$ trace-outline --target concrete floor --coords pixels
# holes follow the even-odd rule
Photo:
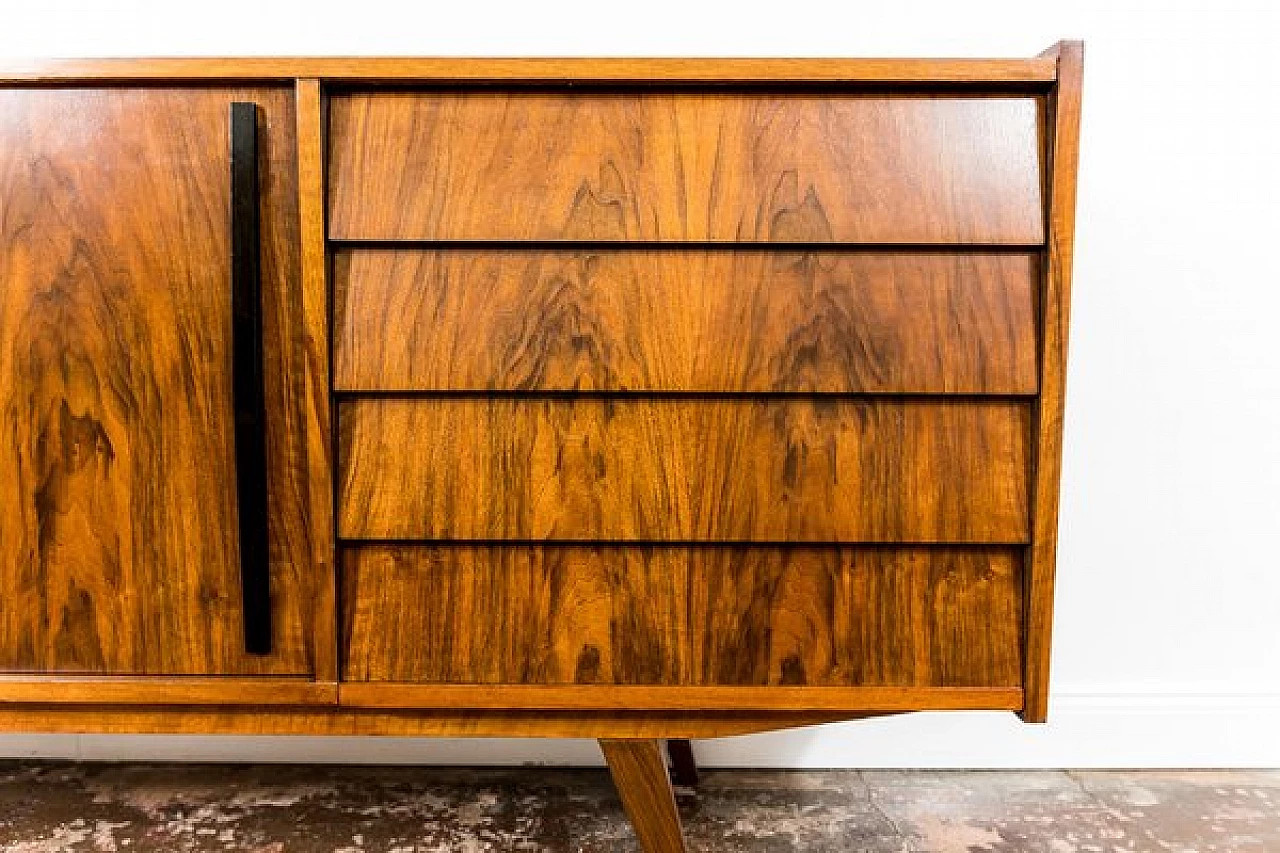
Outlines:
[[[604,771],[533,768],[493,771],[383,767],[132,765],[0,762],[0,852],[51,853],[58,851],[246,851],[258,853],[478,853],[484,851],[628,853],[637,849]],[[680,803],[691,851],[933,853],[1109,853],[1116,850],[1167,853],[1280,853],[1280,771],[1224,772],[782,772],[724,771],[707,773],[696,791],[681,790]]]

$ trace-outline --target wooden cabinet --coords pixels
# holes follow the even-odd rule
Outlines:
[[[658,739],[718,736],[924,709],[1007,709],[1039,722],[1046,714],[1081,62],[1080,45],[1067,42],[1032,60],[167,60],[33,63],[0,72],[0,583],[0,730],[599,737],[646,851],[682,849]]]

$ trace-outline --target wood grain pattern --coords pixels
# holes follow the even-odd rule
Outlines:
[[[468,249],[354,249],[335,254],[335,383],[339,390],[581,390],[737,392],[864,392],[1033,394],[1036,390],[1035,295],[1039,281],[1038,256],[1018,253],[750,252],[715,251]]]
[[[657,740],[635,740],[601,739],[600,744],[612,777],[643,853],[685,853],[685,846],[673,790],[660,744]]]
[[[1080,101],[1081,46],[1070,42],[1029,60],[253,59],[1,61],[0,80],[113,81],[100,89],[48,86],[0,91],[0,514],[0,731],[593,737],[619,739],[721,736],[921,709],[999,708],[1045,719]],[[264,127],[264,248],[276,655],[262,659],[242,655],[230,445],[226,103],[258,100]],[[340,529],[381,538],[615,539],[636,544],[382,544],[351,549],[341,597],[334,588],[325,182],[335,178],[333,237],[364,240],[541,240],[566,246],[441,246],[339,251],[334,380],[340,390],[444,392],[425,400],[353,400],[341,411]],[[772,392],[1042,395],[1038,400],[733,398],[724,394]],[[425,83],[336,99],[334,164],[324,164],[325,81]],[[448,393],[612,391],[702,392],[707,398],[476,398]],[[336,685],[339,599],[344,606],[347,667],[381,679]],[[756,243],[755,247],[618,246],[622,241]],[[909,543],[905,546],[783,546],[785,540]]]
[[[154,674],[311,673],[312,581],[305,482],[307,430],[303,420],[293,112],[288,89],[5,89],[0,96],[0,383],[0,591],[0,670]],[[239,98],[261,105],[262,255],[275,653],[262,658],[243,653],[232,445],[228,103]]]
[[[338,96],[331,101],[330,236],[339,239],[438,240],[644,240],[669,241],[965,243],[1039,244],[1043,238],[1036,97],[894,97],[859,95],[637,94],[472,91],[422,93],[381,91]]]
[[[1083,59],[1083,44],[1069,41],[1058,45],[1059,81],[1052,99],[1051,170],[1049,229],[1042,324],[1041,377],[1042,389],[1036,410],[1035,428],[1034,529],[1028,557],[1027,594],[1027,702],[1022,717],[1029,722],[1043,722],[1047,719],[1053,604],[1055,583],[1066,366],[1074,242]]]
[[[319,78],[323,81],[403,82],[416,80],[449,83],[510,81],[552,83],[571,81],[655,84],[704,82],[833,83],[1052,83],[1056,78],[1056,65],[1051,58],[1037,57],[1011,59],[857,58],[639,58],[498,57],[484,58],[430,57],[211,57],[207,58],[7,59],[0,62],[0,81],[195,80]]]
[[[17,704],[52,703],[63,705],[133,705],[137,706],[176,705],[259,706],[280,705],[336,705],[338,698],[338,684],[317,682],[305,677],[293,678],[184,678],[112,676],[108,677],[0,676],[0,706]]]
[[[318,681],[336,681],[338,677],[337,570],[333,515],[333,440],[330,387],[330,317],[326,231],[324,160],[325,140],[324,97],[319,80],[297,80],[295,94],[297,152],[301,328],[301,415],[305,432],[305,495],[313,585],[309,612],[313,621],[314,669]]]
[[[703,738],[740,735],[879,716],[875,713],[756,711],[718,712],[604,711],[407,711],[326,707],[310,708],[284,708],[269,706],[227,708],[48,705],[11,705],[0,708],[0,732],[290,735],[378,736],[647,738],[672,737]]]
[[[1017,686],[1022,678],[1022,576],[1020,548],[872,548],[444,546],[351,548],[344,553],[345,681],[531,684]]]
[[[956,401],[916,402],[833,399],[571,399],[449,398],[443,399],[347,401],[340,405],[339,535],[348,539],[550,540],[836,542],[1027,542],[1027,495],[1028,411],[1025,403]]]
[[[414,710],[487,710],[504,711],[536,709],[590,713],[606,710],[656,711],[688,713],[770,711],[852,713],[856,715],[929,710],[1020,710],[1023,706],[1023,690],[1016,686],[990,687],[798,686],[778,685],[761,687],[712,685],[494,685],[384,682],[341,682],[338,700],[343,707]]]

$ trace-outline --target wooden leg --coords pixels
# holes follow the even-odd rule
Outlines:
[[[690,741],[685,739],[673,739],[666,742],[668,755],[671,762],[671,778],[675,784],[688,787],[697,786],[699,779],[699,774]]]
[[[682,853],[686,852],[672,786],[660,744],[657,740],[602,740],[600,744],[626,812],[631,821],[643,853]]]

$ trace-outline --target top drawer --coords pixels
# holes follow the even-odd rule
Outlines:
[[[330,236],[350,240],[515,240],[975,244],[1036,245],[1044,240],[1036,97],[812,94],[484,92],[361,92],[332,98],[330,123]]]

